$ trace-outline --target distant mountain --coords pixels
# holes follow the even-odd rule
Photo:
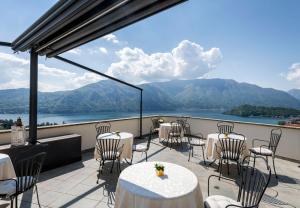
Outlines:
[[[186,110],[213,109],[221,109],[228,110],[234,107],[246,104],[259,106],[276,107],[282,107],[300,109],[300,101],[295,98],[286,92],[268,88],[262,88],[255,85],[244,83],[239,83],[233,80],[217,79],[196,79],[194,80],[176,80],[165,82],[150,83],[139,85],[144,89],[143,98],[143,108],[147,111]],[[110,111],[135,111],[139,109],[139,91],[107,79],[96,83],[90,84],[80,88],[71,91],[49,92],[39,92],[38,97],[38,102],[39,112],[44,113],[80,113]],[[0,113],[24,113],[28,112],[29,102],[29,89],[12,89],[10,90],[0,90]]]
[[[297,99],[300,100],[300,89],[292,89],[288,91],[288,93]]]

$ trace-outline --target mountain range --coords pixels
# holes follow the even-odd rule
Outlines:
[[[270,88],[263,88],[256,85],[245,83],[240,83],[233,80],[223,79],[196,79],[194,80],[176,80],[143,84],[138,86],[144,89],[143,98],[143,107],[145,111],[197,110],[202,109],[221,109],[228,110],[234,107],[245,104],[260,106],[293,108],[300,109],[300,101],[294,93],[277,90]],[[103,80],[96,83],[90,84],[74,90],[53,92],[38,92],[38,111],[41,113],[85,113],[109,111],[135,111],[139,109],[140,91],[110,80]],[[16,89],[0,90],[0,113],[27,113],[29,108],[29,89],[22,88]]]
[[[288,91],[288,93],[297,99],[300,100],[300,89],[292,89]]]

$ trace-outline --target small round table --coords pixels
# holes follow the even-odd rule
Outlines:
[[[0,153],[0,180],[15,178],[16,178],[16,176],[14,168],[12,162],[10,158],[7,154],[4,154]]]
[[[132,155],[133,138],[133,134],[125,132],[121,132],[118,134],[114,132],[110,132],[112,133],[107,133],[101,134],[97,136],[97,139],[120,139],[119,147],[120,145],[121,147],[124,143],[123,151],[121,157],[121,159],[131,159]],[[94,155],[97,160],[98,158],[99,160],[100,156],[97,150],[97,142]]]
[[[130,166],[121,172],[116,189],[115,208],[160,208],[162,207],[167,208],[181,208],[185,207],[194,208],[203,208],[203,198],[198,180],[194,173],[183,167],[175,164],[164,162],[143,162]],[[157,177],[154,166],[157,163],[165,165],[165,176]]]

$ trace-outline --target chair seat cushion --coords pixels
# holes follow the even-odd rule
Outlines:
[[[119,158],[120,154],[119,152],[114,153],[113,151],[107,151],[103,153],[103,155],[102,159],[110,159],[115,156],[117,158]]]
[[[272,150],[270,150],[266,148],[254,147],[256,148],[250,148],[250,152],[261,155],[268,156],[272,156],[273,153]]]
[[[5,181],[1,181],[0,184],[0,195],[5,196],[10,196],[14,194],[15,192],[16,194],[16,181],[12,180],[7,180]]]
[[[205,146],[205,142],[201,140],[197,139],[198,140],[194,139],[191,139],[190,141],[190,145],[195,146]]]
[[[133,145],[133,150],[139,152],[144,152],[148,149],[147,148],[145,145],[137,144],[138,145]]]
[[[16,185],[17,185],[15,180],[7,180],[3,181],[0,181],[0,195],[8,197],[16,193]],[[25,190],[31,187],[24,187],[26,186],[30,186],[32,185],[34,181],[32,180],[35,179],[31,176],[24,176],[17,179],[19,179],[18,181],[23,183],[22,190]],[[20,184],[19,183],[19,192],[21,188]]]
[[[236,205],[241,206],[241,203],[234,200],[228,197],[219,195],[213,195],[208,197],[207,197],[204,203],[205,207],[208,208],[224,208],[229,205]]]
[[[179,137],[181,134],[177,132],[170,132],[169,135],[172,136]]]
[[[235,160],[239,159],[240,155],[238,153],[234,153],[230,151],[226,151],[225,153],[221,152],[221,157],[224,159],[230,159]]]

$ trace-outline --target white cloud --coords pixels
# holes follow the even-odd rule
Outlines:
[[[200,45],[187,40],[184,40],[175,48],[171,52],[165,53],[159,53],[147,54],[142,49],[125,47],[116,53],[120,60],[120,62],[112,63],[108,69],[108,73],[113,76],[121,78],[136,83],[156,81],[162,81],[174,79],[187,79],[200,78],[202,77],[212,70],[216,68],[217,64],[221,62],[222,58],[221,52],[219,48],[212,48],[205,51]]]
[[[17,57],[16,55],[5,53],[0,52],[0,60],[7,63],[17,63],[23,65],[29,64],[29,60],[28,60],[21,58]]]
[[[50,67],[44,64],[39,64],[39,91],[45,91],[49,92],[52,91],[69,90],[84,86],[84,85],[96,82],[100,80],[99,76],[95,75],[91,73],[86,73],[82,74],[71,72],[70,71],[54,67]],[[29,60],[17,56],[17,55],[5,53],[0,52],[0,89],[29,88]]]
[[[117,35],[111,34],[109,34],[104,36],[101,38],[109,42],[111,42],[117,44],[120,42],[116,36]]]
[[[295,81],[300,83],[300,63],[294,63],[294,65],[293,63],[289,69],[289,71],[286,75],[286,79],[290,81]]]
[[[2,83],[0,83],[0,89],[9,89],[24,88],[28,88],[29,86],[29,80],[23,80],[11,79],[10,81]]]
[[[56,68],[52,67],[47,67],[47,66],[43,64],[39,64],[39,74],[42,75],[47,76],[62,77],[66,77],[75,76],[76,74],[77,73],[69,72],[69,71]]]
[[[102,47],[100,47],[99,50],[101,53],[106,54],[108,53],[108,50],[106,48]]]
[[[86,71],[83,75],[74,77],[67,82],[68,88],[73,88],[73,89],[81,87],[85,85],[97,82],[104,79],[102,78],[104,77],[100,77],[100,76],[93,73],[87,72]]]
[[[66,52],[68,53],[78,55],[80,55],[82,51],[80,48],[74,48],[76,49],[72,49],[68,51]]]

